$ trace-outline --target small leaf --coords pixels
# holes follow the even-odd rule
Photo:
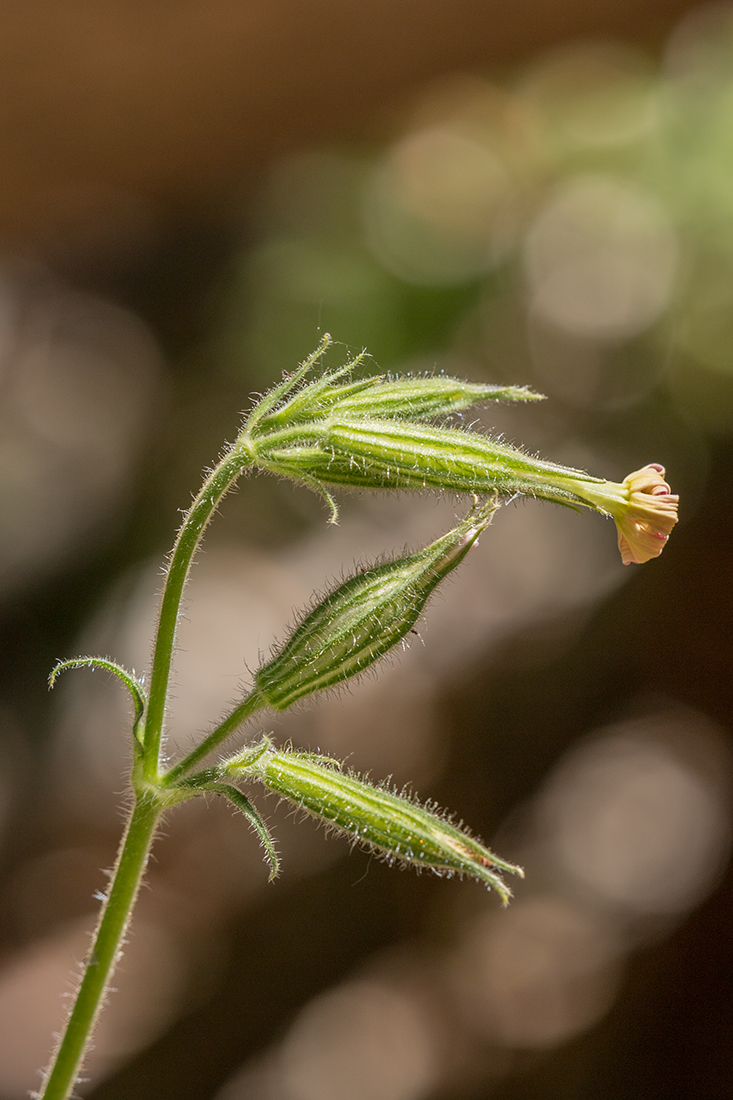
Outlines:
[[[134,736],[140,741],[140,726],[145,710],[147,699],[142,683],[137,679],[135,675],[108,658],[96,657],[80,657],[59,661],[53,668],[48,679],[49,689],[53,688],[57,677],[60,672],[70,669],[86,667],[99,668],[112,673],[123,683],[130,693],[134,708]]]
[[[200,785],[200,790],[207,790],[224,796],[247,817],[257,833],[266,854],[266,858],[271,868],[268,881],[272,881],[278,876],[280,869],[280,862],[274,844],[272,836],[260,815],[246,797],[234,785],[214,782],[214,783]]]

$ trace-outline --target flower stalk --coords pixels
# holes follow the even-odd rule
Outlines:
[[[145,870],[155,829],[162,809],[155,799],[143,797],[137,801],[128,823],[114,870],[110,889],[102,908],[92,947],[85,965],[85,970],[64,1033],[47,1072],[39,1096],[43,1100],[66,1100],[79,1076],[85,1053],[124,942],[125,934]]]
[[[253,461],[245,439],[241,435],[205,480],[182,524],[171,554],[162,595],[152,661],[147,709],[141,737],[143,746],[143,768],[146,780],[154,782],[158,780],[160,772],[160,753],[171,668],[182,597],[193,559],[206,529],[221,501],[240,475]]]

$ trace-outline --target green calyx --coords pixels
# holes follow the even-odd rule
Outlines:
[[[343,771],[339,762],[305,753],[274,748],[268,738],[263,738],[254,755],[250,749],[222,765],[221,772],[233,777],[254,779],[306,812],[351,837],[354,841],[382,854],[389,860],[446,874],[468,875],[495,889],[506,905],[512,893],[501,876],[501,872],[523,875],[521,868],[499,858],[476,839],[443,816],[433,807],[421,805],[412,798],[366,782],[356,774]]]
[[[327,376],[303,389],[275,412],[264,417],[257,426],[258,434],[275,431],[296,425],[320,420],[331,415],[341,416],[397,418],[416,421],[425,421],[459,412],[475,404],[488,401],[523,401],[542,400],[542,396],[526,388],[464,382],[458,379],[442,376],[422,376],[391,379],[383,376],[374,376],[358,381],[333,386]],[[349,364],[350,370],[356,360]]]
[[[331,418],[319,429],[320,439],[304,439],[258,454],[258,461],[275,472],[292,477],[305,476],[317,482],[370,489],[436,489],[455,492],[525,494],[564,504],[594,506],[580,494],[579,486],[603,482],[579,471],[535,458],[490,437],[456,428],[394,420]]]
[[[300,699],[337,686],[368,669],[392,648],[399,644],[416,624],[432,592],[463,559],[495,515],[498,505],[494,499],[481,505],[476,502],[467,516],[452,530],[423,549],[361,571],[328,593],[301,619],[282,646],[255,672],[253,687],[186,757],[165,772],[161,783],[170,789],[193,771],[219,745],[264,707],[282,711]]]
[[[297,371],[261,399],[245,423],[240,438],[258,467],[321,490],[336,517],[336,506],[325,487],[336,485],[364,489],[429,489],[477,493],[526,494],[573,506],[599,507],[597,496],[581,490],[604,483],[580,471],[545,461],[479,432],[435,422],[475,404],[494,400],[530,401],[542,398],[527,388],[470,383],[446,376],[397,377],[377,376],[354,380],[351,373],[365,360],[363,354],[309,382],[305,377],[330,344],[328,336]]]
[[[366,669],[403,639],[419,618],[430,595],[445,576],[459,564],[491,521],[497,505],[492,502],[480,507],[476,506],[463,521],[445,535],[418,552],[367,569],[348,580],[326,596],[296,627],[278,653],[256,672],[254,691],[265,704],[277,710],[285,709],[298,699],[335,686]]]
[[[246,421],[242,431],[251,438],[264,439],[273,434],[299,426],[318,423],[332,415],[341,416],[402,418],[415,421],[426,421],[459,412],[475,404],[490,401],[533,401],[545,399],[527,387],[473,383],[442,375],[396,377],[375,375],[353,380],[352,375],[368,358],[365,352],[348,359],[346,363],[309,381],[304,380],[334,341],[326,334],[319,345],[291,376],[287,377],[259,401]]]

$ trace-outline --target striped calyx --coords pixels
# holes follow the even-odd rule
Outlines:
[[[338,762],[302,752],[275,749],[268,738],[264,738],[254,753],[251,748],[222,766],[229,776],[256,780],[306,812],[351,837],[355,842],[384,854],[388,859],[420,868],[429,868],[439,873],[466,875],[480,880],[499,894],[505,905],[512,894],[500,872],[523,875],[521,868],[499,858],[476,839],[431,807],[420,805],[415,799],[366,782],[355,774],[343,771]]]
[[[292,477],[305,476],[322,483],[372,489],[440,489],[455,492],[525,494],[577,506],[589,503],[578,492],[579,483],[602,484],[601,480],[576,470],[536,458],[486,435],[461,429],[404,420],[329,416],[322,424],[314,425],[310,439],[302,431],[299,439],[286,446],[269,446],[260,453],[258,461],[274,472]]]

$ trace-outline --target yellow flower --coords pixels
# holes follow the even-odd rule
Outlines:
[[[629,474],[623,482],[628,504],[621,514],[614,514],[618,535],[618,544],[624,564],[643,563],[660,555],[678,518],[677,513],[679,497],[671,493],[670,487],[664,480],[665,470],[660,464],[651,464]]]

